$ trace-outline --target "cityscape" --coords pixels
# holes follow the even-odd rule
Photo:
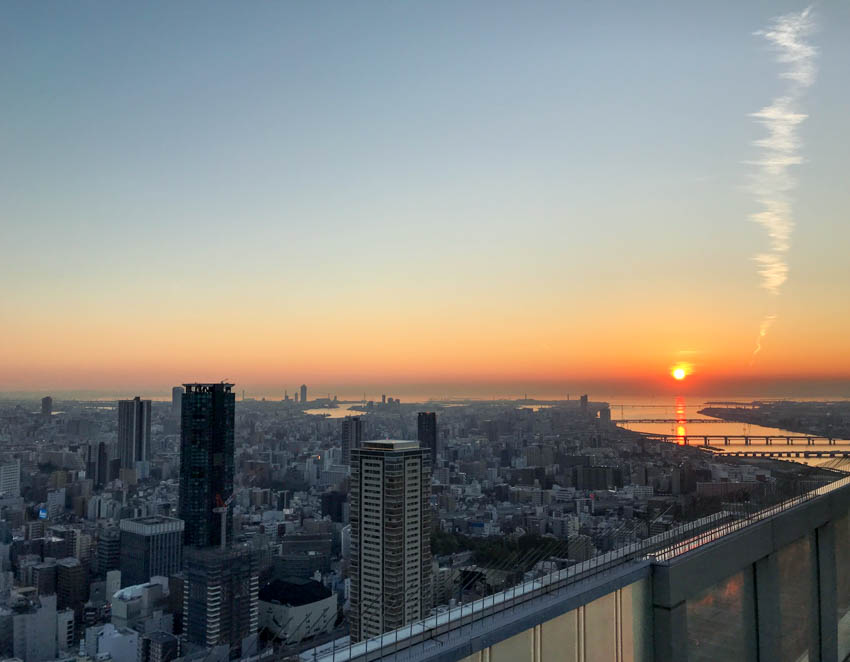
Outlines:
[[[373,2],[369,3],[6,1],[0,27],[0,276],[0,662],[850,662],[850,245],[847,112],[850,102],[850,5],[846,1],[746,3]]]
[[[754,442],[761,425],[783,426],[812,439],[829,433],[835,444],[802,445],[803,452],[831,454],[815,463],[723,456],[752,446],[704,447],[660,440],[612,417],[612,404],[592,399],[441,402],[409,403],[385,394],[377,401],[342,402],[335,398],[310,398],[306,384],[280,400],[237,398],[234,383],[175,385],[170,400],[69,401],[52,399],[0,403],[2,543],[4,655],[34,662],[69,658],[130,662],[137,660],[295,659],[327,646],[344,648],[526,582],[647,540],[732,507],[749,511],[778,503],[838,480],[850,454],[850,403],[737,402],[710,409],[716,418],[680,414],[666,423],[673,438],[684,436],[680,427],[744,421]]]

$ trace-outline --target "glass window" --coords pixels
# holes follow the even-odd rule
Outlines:
[[[724,581],[711,587],[687,602],[688,662],[714,662],[720,660],[756,661],[754,590],[752,570],[748,569],[735,574]]]
[[[781,660],[789,662],[805,662],[816,657],[810,654],[811,637],[812,587],[813,582],[811,544],[809,537],[803,537],[783,548],[777,554],[777,562],[779,586],[780,638],[780,648]]]
[[[836,574],[836,597],[838,632],[838,657],[843,660],[850,655],[850,515],[846,515],[835,521],[835,552]]]

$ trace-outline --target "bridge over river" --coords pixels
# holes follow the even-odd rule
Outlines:
[[[618,425],[627,424],[667,424],[671,425],[708,424],[728,424],[731,422],[725,420],[712,418],[708,419],[673,419],[665,418],[661,419],[655,418],[638,418],[636,419],[613,419],[611,422]]]
[[[721,453],[725,457],[758,458],[758,457],[773,458],[798,458],[802,459],[809,458],[846,458],[850,457],[850,450],[801,450],[797,451],[779,450],[762,450],[752,451],[726,451]]]
[[[837,439],[829,437],[806,435],[686,435],[664,434],[645,434],[650,439],[683,445],[722,446],[748,446],[759,445],[770,446],[774,445],[801,446],[833,446],[838,445],[850,447],[850,440]]]

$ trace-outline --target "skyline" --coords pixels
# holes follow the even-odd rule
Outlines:
[[[850,138],[843,129],[848,102],[850,4],[825,1],[812,9],[818,78],[807,88],[793,172],[793,241],[779,252],[789,272],[779,297],[766,293],[754,257],[766,251],[765,230],[749,220],[761,210],[748,186],[766,134],[752,116],[786,93],[782,64],[761,35],[778,16],[807,9],[803,2],[755,3],[749,6],[651,3],[617,10],[552,3],[334,7],[274,5],[237,8],[223,3],[113,7],[87,3],[40,8],[14,1],[0,30],[0,84],[9,103],[0,119],[1,272],[7,285],[1,313],[0,392],[91,391],[144,396],[183,382],[229,379],[250,392],[269,394],[307,382],[312,392],[494,393],[637,392],[719,393],[762,389],[836,396],[850,394],[850,348],[846,341],[850,192],[843,184]],[[669,371],[679,363],[692,364],[692,375],[674,384]],[[756,333],[762,347],[751,366]]]

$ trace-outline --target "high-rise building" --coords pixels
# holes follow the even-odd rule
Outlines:
[[[184,522],[179,519],[161,516],[151,516],[132,519],[120,520],[121,540],[120,565],[122,582],[122,587],[137,585],[147,583],[154,576],[168,577],[182,568],[182,559]]]
[[[150,458],[151,416],[151,400],[141,400],[138,396],[131,400],[121,400],[118,404],[118,449],[121,462],[121,468],[136,469],[136,462],[148,462]]]
[[[303,384],[300,387],[300,401],[302,404],[307,402],[307,386]]]
[[[341,448],[342,450],[342,463],[346,465],[350,464],[350,455],[352,450],[359,447],[362,441],[362,419],[358,416],[348,416],[343,419],[341,426],[342,430]]]
[[[418,435],[417,437],[421,447],[429,449],[431,456],[431,463],[435,462],[437,454],[437,424],[436,413],[432,412],[419,412],[417,419],[417,429]]]
[[[258,627],[258,559],[256,553],[248,547],[234,547],[227,549],[209,548],[186,548],[183,606],[183,628],[186,639],[189,643],[205,647],[229,644],[232,652],[238,652],[244,638],[257,633]]]
[[[88,586],[85,568],[78,559],[70,557],[57,560],[57,568],[56,589],[58,601],[57,609],[73,609],[78,623],[82,622],[82,608],[88,596]]]
[[[43,416],[52,416],[53,400],[51,396],[46,396],[41,399],[41,412]]]
[[[108,481],[109,465],[109,457],[107,444],[102,441],[89,443],[86,449],[86,477],[92,480],[94,489],[100,489],[105,486]]]
[[[354,643],[427,617],[432,604],[429,496],[431,467],[430,452],[415,441],[382,440],[364,442],[351,453],[350,517],[351,523],[351,636]]]
[[[15,459],[9,463],[0,465],[0,495],[12,497],[20,497],[20,480],[21,466],[20,459]]]
[[[97,534],[96,546],[97,570],[98,575],[105,576],[106,573],[112,570],[117,570],[120,568],[121,536],[119,527],[110,526],[99,530]]]
[[[184,389],[182,386],[176,386],[172,388],[172,418],[179,421],[181,416],[182,400]]]
[[[233,384],[222,383],[204,384],[193,383],[184,385],[186,390],[182,398],[181,455],[179,494],[179,516],[185,522],[184,541],[186,545],[202,547],[219,545],[221,537],[221,516],[213,510],[232,495],[234,475],[234,445],[235,395],[232,391]],[[232,511],[228,511],[226,522],[227,531],[232,531]]]

